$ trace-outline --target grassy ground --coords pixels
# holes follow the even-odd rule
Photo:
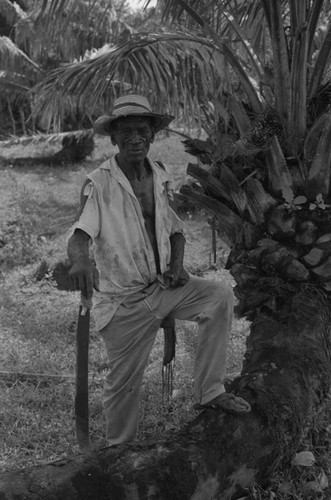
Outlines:
[[[107,157],[112,149],[108,140],[99,139],[93,157],[79,166],[0,168],[2,181],[0,187],[0,261],[2,270],[0,276],[0,340],[2,348],[0,356],[0,466],[2,470],[18,468],[34,464],[41,464],[78,452],[74,430],[73,402],[74,398],[75,342],[79,297],[77,292],[59,291],[50,277],[38,281],[35,274],[43,259],[51,270],[55,263],[66,258],[66,233],[78,208],[80,186],[86,174]],[[196,325],[186,322],[177,322],[178,338],[173,399],[163,402],[161,369],[163,350],[163,338],[160,330],[147,368],[142,393],[139,438],[144,439],[179,427],[192,418],[192,389],[193,359],[197,335]],[[222,268],[222,260],[226,252],[222,241],[218,241],[218,261],[216,266],[211,266],[211,233],[207,220],[207,213],[186,216],[187,234],[186,268],[192,273],[234,284],[230,274]],[[104,437],[104,423],[101,401],[106,359],[102,343],[92,321],[90,349],[90,423],[92,444],[97,448],[106,444]],[[151,155],[164,161],[172,170],[178,187],[185,179],[186,164],[193,159],[183,151],[179,137],[157,139],[152,148]],[[258,490],[254,499],[264,498],[295,499],[305,498],[299,486],[285,492],[287,482],[300,485],[318,477],[322,470],[327,471],[322,442],[315,439],[313,446],[319,446],[319,468],[305,472],[304,478],[296,469],[285,471],[282,478],[275,478],[285,487],[275,497]],[[228,377],[233,379],[240,371],[249,325],[246,321],[237,319],[234,323],[228,354]],[[29,150],[6,150],[6,156],[38,155],[42,152],[34,147]],[[19,376],[8,378],[3,372],[41,374],[45,376]]]

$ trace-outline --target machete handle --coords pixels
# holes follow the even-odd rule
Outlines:
[[[81,295],[81,300],[80,304],[82,309],[80,311],[80,315],[85,316],[86,312],[92,308],[92,295],[85,297],[82,293]]]

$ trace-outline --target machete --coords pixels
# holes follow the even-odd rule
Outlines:
[[[91,303],[91,298],[87,299],[81,295],[81,303],[79,307],[79,311],[76,340],[76,382],[75,411],[76,433],[79,446],[82,451],[86,452],[90,449],[89,428],[89,416],[88,393],[88,364],[89,342],[90,313]]]

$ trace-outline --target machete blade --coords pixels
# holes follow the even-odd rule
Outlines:
[[[76,385],[75,408],[76,434],[79,445],[82,451],[88,451],[90,446],[89,431],[89,416],[88,393],[88,365],[89,343],[90,311],[89,309],[80,305],[77,329],[76,346]]]

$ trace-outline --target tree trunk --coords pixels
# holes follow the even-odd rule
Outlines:
[[[203,499],[234,499],[243,495],[254,481],[264,484],[276,468],[291,460],[314,416],[329,392],[331,377],[331,357],[329,323],[330,315],[330,305],[324,293],[309,285],[302,285],[299,292],[286,296],[276,314],[266,307],[252,323],[242,375],[233,382],[230,389],[246,398],[252,404],[252,413],[233,416],[217,410],[205,410],[184,429],[163,439],[122,445],[97,451],[88,456],[80,456],[59,461],[49,465],[0,474],[0,500],[30,500],[99,499],[124,500],[149,499],[168,500]]]

